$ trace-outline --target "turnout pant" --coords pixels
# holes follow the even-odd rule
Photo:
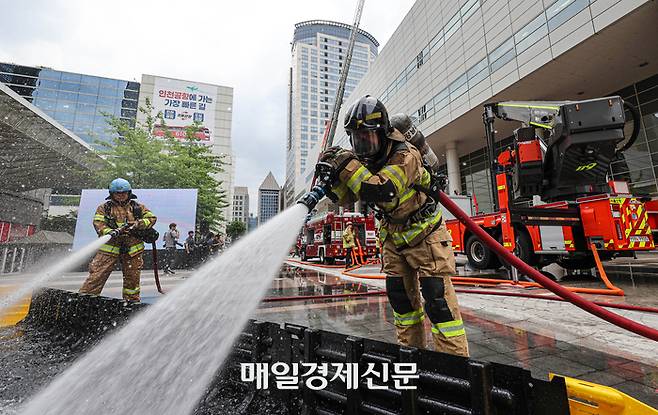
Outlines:
[[[383,270],[386,275],[387,294],[393,310],[398,342],[404,345],[421,348],[425,348],[425,335],[423,321],[426,315],[430,321],[432,336],[436,351],[469,357],[468,345],[455,291],[450,279],[450,275],[455,275],[455,261],[451,243],[451,238],[443,224],[430,234],[418,245],[397,250],[391,239],[386,239],[383,248]]]
[[[173,247],[173,248],[169,247],[165,248],[164,255],[165,253],[164,264],[164,271],[168,271],[172,270],[175,266],[177,252],[177,248]]]
[[[98,252],[89,265],[89,275],[78,292],[99,295],[103,288],[117,261],[121,258],[123,275],[123,288],[122,295],[125,300],[130,301],[140,301],[140,276],[143,263],[142,252],[132,257],[125,253],[119,256],[115,256],[101,252]]]
[[[354,257],[353,248],[346,248],[345,264],[345,268],[350,268],[354,263]]]

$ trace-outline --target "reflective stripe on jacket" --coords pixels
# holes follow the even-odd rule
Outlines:
[[[105,202],[97,207],[94,217],[93,224],[96,231],[99,236],[104,236],[111,232],[113,223],[107,223],[114,221],[119,228],[129,222],[134,222],[137,229],[144,229],[152,227],[157,222],[157,217],[147,208],[142,204],[138,204],[142,214],[142,218],[137,221],[134,215],[133,208],[130,203],[120,204],[110,200],[110,218],[106,218]],[[125,253],[134,256],[140,253],[144,250],[144,244],[141,240],[130,235],[121,235],[112,239],[100,247],[99,251],[115,256]]]
[[[349,162],[339,175],[340,183],[332,188],[332,192],[346,192],[357,198],[374,203],[387,214],[388,218],[384,218],[381,223],[380,236],[382,243],[390,236],[397,247],[414,246],[424,239],[441,220],[441,210],[439,206],[434,213],[422,220],[414,223],[405,223],[409,218],[422,207],[427,198],[425,194],[413,188],[416,184],[427,188],[430,183],[430,175],[423,166],[420,153],[414,146],[404,143],[407,145],[398,145],[382,168],[374,174],[359,161],[355,159]],[[396,129],[391,135],[401,134]],[[346,195],[345,200],[351,199]]]

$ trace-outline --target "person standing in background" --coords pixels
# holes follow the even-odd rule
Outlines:
[[[177,245],[182,245],[178,241],[180,235],[176,223],[170,223],[168,231],[164,233],[163,237],[165,252],[164,264],[163,271],[167,274],[175,274],[172,268],[174,264],[176,255]]]
[[[355,261],[353,261],[354,257],[354,249],[356,246],[355,241],[355,237],[351,222],[347,222],[347,223],[342,236],[343,248],[345,251],[345,267],[348,268],[352,266]]]
[[[196,258],[197,244],[195,238],[195,231],[189,231],[186,239],[184,243],[184,248],[186,255],[186,268],[192,268],[196,263]]]

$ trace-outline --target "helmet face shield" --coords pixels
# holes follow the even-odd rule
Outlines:
[[[383,156],[383,151],[387,145],[387,135],[390,130],[390,124],[387,110],[381,101],[366,94],[349,107],[345,114],[344,127],[349,136],[352,147],[357,157],[365,161],[372,161]]]
[[[350,140],[355,154],[360,158],[368,159],[377,155],[381,149],[381,141],[378,132],[374,130],[357,130],[350,133]]]

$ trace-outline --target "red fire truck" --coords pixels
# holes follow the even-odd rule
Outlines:
[[[305,261],[311,258],[319,258],[322,263],[333,264],[336,259],[345,259],[346,252],[343,248],[342,238],[343,230],[348,222],[352,222],[354,230],[362,251],[364,260],[375,255],[376,243],[376,228],[374,216],[370,215],[364,217],[361,213],[347,212],[340,215],[332,212],[328,212],[307,221],[302,230],[298,242],[298,246],[300,258]]]
[[[545,102],[503,102],[485,105],[484,118],[489,156],[493,161],[491,173],[494,207],[494,213],[475,215],[472,219],[525,262],[540,267],[554,262],[567,269],[593,268],[592,243],[603,260],[621,256],[633,256],[635,252],[655,249],[651,224],[657,224],[658,203],[631,194],[625,182],[608,180],[610,162],[623,159],[622,153],[633,144],[639,131],[639,113],[619,97],[608,97],[581,101]],[[491,250],[456,220],[447,220],[447,227],[453,238],[453,250],[466,254],[470,265],[477,269],[497,268],[502,264]],[[515,130],[512,146],[503,150],[496,159],[494,153],[494,118],[521,121],[523,126]],[[633,117],[633,132],[627,141],[624,134],[626,108]]]

